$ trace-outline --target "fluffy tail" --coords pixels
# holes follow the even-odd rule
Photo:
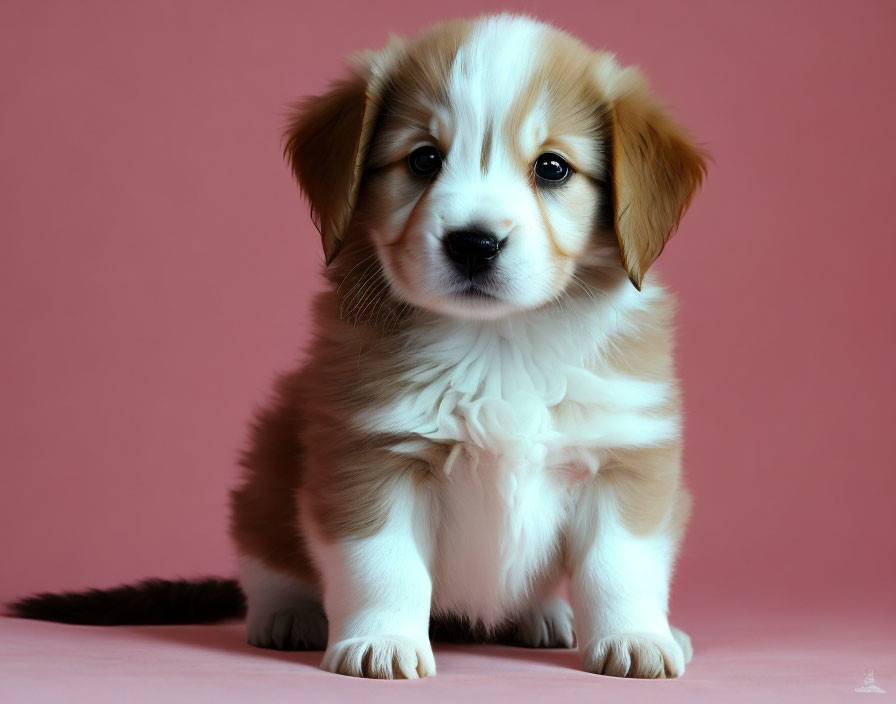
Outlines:
[[[133,585],[127,585],[105,590],[95,589],[81,592],[43,593],[25,598],[8,605],[11,615],[22,618],[52,621],[75,624],[108,626],[123,625],[203,624],[239,618],[245,615],[246,607],[245,596],[236,580],[208,578],[197,580],[174,580],[148,579]]]

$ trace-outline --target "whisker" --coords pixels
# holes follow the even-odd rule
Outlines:
[[[370,254],[362,259],[357,263],[345,274],[336,290],[337,295],[339,293],[342,287],[353,271],[366,262],[367,262],[373,257],[377,255],[375,251]]]
[[[340,317],[344,319],[348,317],[354,312],[367,296],[372,285],[376,283],[376,276],[367,277],[367,275],[377,262],[375,261],[370,263],[360,276],[358,281],[342,299],[340,306]],[[352,305],[345,311],[345,305],[349,300],[351,298]]]

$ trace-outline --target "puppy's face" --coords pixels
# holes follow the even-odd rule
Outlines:
[[[432,62],[432,53],[446,44],[424,42],[417,54],[394,66],[391,93],[386,95],[384,115],[368,154],[368,169],[361,207],[368,219],[371,236],[393,289],[405,300],[428,309],[465,317],[497,317],[516,310],[537,307],[562,295],[595,233],[598,212],[604,207],[599,186],[607,171],[605,137],[608,115],[588,78],[590,53],[573,52],[570,45],[535,23],[494,21],[456,30],[456,48],[450,61]],[[435,76],[432,69],[445,67]]]
[[[319,219],[329,259],[350,238],[369,238],[392,293],[404,302],[457,317],[492,318],[540,306],[562,297],[577,275],[586,270],[625,267],[636,286],[674,227],[703,170],[699,155],[656,106],[624,85],[632,79],[606,55],[597,55],[562,33],[528,19],[503,17],[439,26],[410,44],[396,43],[367,58],[359,76],[308,106],[293,125],[287,150]],[[628,236],[620,231],[619,195],[657,200],[628,215],[637,229]],[[317,160],[342,161],[339,173],[321,174]],[[631,152],[621,140],[627,127],[636,132]],[[668,143],[665,156],[652,142],[658,137]],[[658,168],[655,178],[644,174]]]

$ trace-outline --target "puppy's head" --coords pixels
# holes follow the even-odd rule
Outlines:
[[[335,262],[341,276],[355,270],[370,271],[372,257],[392,296],[405,303],[458,317],[491,318],[542,306],[563,296],[577,276],[596,271],[625,273],[637,289],[673,231],[703,176],[704,160],[686,132],[671,120],[635,69],[619,67],[610,55],[594,52],[559,31],[526,18],[501,16],[436,26],[412,42],[393,40],[385,49],[359,58],[349,79],[300,107],[288,131],[286,152],[320,229],[327,262]]]

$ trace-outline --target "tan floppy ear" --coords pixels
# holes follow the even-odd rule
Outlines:
[[[383,82],[368,70],[369,76],[359,74],[334,84],[329,92],[309,99],[299,105],[286,131],[285,154],[300,186],[310,204],[312,218],[321,235],[326,262],[330,263],[341,247],[358,198],[365,161],[381,107]]]
[[[657,258],[672,235],[704,176],[706,167],[704,155],[694,144],[689,134],[669,117],[665,108],[652,96],[643,77],[634,69],[626,69],[619,91],[612,104],[613,122],[612,174],[615,227],[624,266],[632,282],[639,291],[647,270]]]

